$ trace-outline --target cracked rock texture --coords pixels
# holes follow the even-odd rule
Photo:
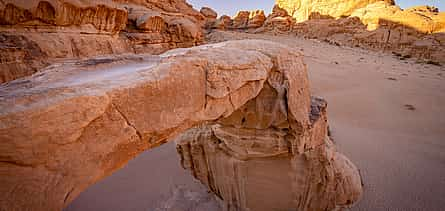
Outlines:
[[[0,85],[0,191],[0,210],[60,210],[68,204],[86,188],[124,165],[138,154],[168,141],[190,128],[205,123],[212,125],[212,134],[217,134],[220,140],[227,140],[234,153],[226,155],[235,162],[221,161],[220,165],[236,165],[238,158],[235,153],[248,160],[253,156],[268,160],[267,165],[272,164],[274,159],[281,159],[280,164],[290,173],[300,170],[308,173],[286,174],[267,173],[273,178],[281,177],[293,194],[286,203],[300,202],[297,207],[316,208],[324,205],[328,208],[349,204],[357,200],[361,192],[360,176],[352,164],[335,151],[326,135],[326,118],[323,105],[317,110],[311,102],[307,74],[302,55],[293,49],[273,42],[253,40],[242,40],[169,51],[158,56],[148,55],[125,55],[82,60],[54,64],[37,74]],[[255,129],[264,136],[257,139],[260,146],[234,142],[233,137],[256,138]],[[227,169],[219,178],[225,183],[238,178],[223,179],[234,171]],[[242,186],[230,186],[231,190],[243,193]],[[329,200],[321,205],[314,205],[313,200]],[[268,192],[257,192],[259,198]],[[239,121],[242,116],[246,118],[242,125]],[[265,104],[256,107],[255,102]],[[243,202],[238,196],[233,199]],[[253,118],[264,118],[257,122]],[[269,109],[264,112],[256,109]],[[229,198],[225,200],[234,205]],[[214,157],[221,160],[226,157]]]
[[[202,28],[206,18],[183,0],[175,0],[171,1],[161,0],[148,1],[140,0],[96,0],[90,1],[70,0],[66,1],[58,0],[49,0],[45,1],[35,0],[1,0],[0,5],[0,65],[0,83],[5,82],[33,74],[42,68],[61,59],[70,58],[76,59],[111,54],[134,53],[148,53],[159,54],[173,48],[194,46],[203,42]]]

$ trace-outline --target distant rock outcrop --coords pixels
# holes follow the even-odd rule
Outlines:
[[[206,28],[210,28],[215,24],[217,17],[217,13],[212,9],[208,7],[202,7],[200,11],[201,14],[206,18],[205,27]]]
[[[232,18],[226,15],[222,16],[211,26],[208,28],[215,29],[223,29],[242,30],[259,28],[263,26],[266,19],[266,16],[263,10],[255,10],[253,11],[240,11]]]
[[[247,12],[243,12],[232,25],[232,29],[238,30],[243,29],[247,32],[256,33],[262,33],[266,32],[295,34],[302,37],[318,39],[339,45],[365,48],[401,54],[441,63],[445,63],[445,12],[439,12],[438,8],[427,6],[419,6],[403,10],[394,4],[394,0],[349,0],[345,1],[333,0],[277,0],[272,12],[264,21],[262,27],[257,24],[252,27],[244,27],[247,19]],[[224,29],[220,27],[213,27],[219,29]]]
[[[312,13],[319,13],[319,14],[336,18],[342,17],[349,16],[357,9],[365,7],[370,4],[377,2],[384,2],[389,4],[394,5],[394,0],[276,0],[276,5],[286,10],[290,16],[296,18],[297,22],[301,22],[309,19]]]
[[[0,37],[2,41],[0,45],[0,65],[1,69],[0,76],[0,83],[29,75],[58,59],[67,58],[81,58],[100,55],[128,53],[153,53],[158,54],[173,48],[194,46],[203,42],[203,36],[201,30],[205,23],[207,17],[195,10],[183,0],[166,1],[162,0],[154,1],[132,0],[105,0],[83,1],[70,0],[66,1],[58,0],[49,0],[45,1],[33,0],[25,1],[5,0],[0,2]]]
[[[196,136],[185,135],[187,142],[182,142],[181,146],[184,165],[192,165],[197,177],[212,190],[235,208],[259,207],[262,203],[266,209],[275,201],[277,208],[295,208],[310,210],[323,210],[343,207],[357,201],[362,191],[359,173],[353,164],[336,150],[327,136],[326,101],[311,98],[306,69],[302,54],[285,46],[272,42],[253,40],[243,40],[169,51],[158,56],[150,55],[120,55],[73,61],[51,66],[37,74],[0,85],[0,184],[0,210],[61,210],[89,186],[120,168],[139,153],[162,144],[188,129],[198,125],[207,124],[212,126],[196,130]],[[201,162],[204,155],[213,160],[207,165],[191,162],[191,158]],[[259,162],[250,172],[244,168],[252,162]],[[276,192],[277,201],[262,199]],[[270,189],[252,189],[256,183]],[[279,171],[260,173],[270,169]]]
[[[250,13],[249,11],[239,11],[234,17],[232,23],[231,28],[238,29],[246,29],[249,21]]]
[[[211,28],[215,29],[226,30],[230,29],[230,28],[232,24],[232,20],[230,16],[224,15],[220,17]]]

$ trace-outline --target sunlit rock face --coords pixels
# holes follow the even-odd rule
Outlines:
[[[428,34],[441,32],[445,32],[445,12],[440,12],[436,7],[435,9],[427,6],[420,6],[406,9],[401,11],[400,7],[384,2],[375,2],[377,3],[370,4],[365,7],[356,10],[350,15],[354,17],[359,17],[363,24],[367,25],[369,30],[374,30],[378,28],[382,25],[381,22],[389,22],[411,28],[421,33],[426,33]]]
[[[338,0],[277,0],[275,5],[287,11],[289,15],[295,18],[298,23],[312,19],[317,16],[320,17],[338,18],[345,17],[359,17],[363,24],[365,25],[371,30],[377,29],[379,26],[381,21],[388,21],[405,26],[410,27],[420,32],[425,33],[443,32],[445,29],[445,24],[444,13],[439,13],[439,9],[427,6],[419,6],[403,10],[395,4],[393,0],[346,0],[348,1]]]
[[[232,206],[239,208],[252,206],[240,193],[252,199],[264,199],[263,195],[271,192],[254,192],[258,197],[250,195],[243,188],[251,189],[254,184],[268,184],[263,188],[268,188],[271,181],[276,182],[277,172],[264,171],[264,169],[276,169],[275,164],[282,166],[283,180],[278,184],[287,186],[291,196],[287,195],[277,203],[278,207],[329,208],[354,203],[361,194],[360,176],[354,166],[334,150],[326,135],[325,103],[321,100],[311,101],[307,74],[302,54],[291,48],[272,42],[253,40],[242,40],[169,51],[160,55],[117,55],[83,60],[68,61],[53,65],[37,74],[0,85],[0,184],[0,210],[61,210],[89,186],[123,166],[136,155],[166,142],[194,126],[208,124],[208,129],[202,130],[212,138],[204,138],[199,144],[214,146],[213,150],[230,154],[208,154],[209,158],[219,160],[213,164],[228,167],[223,169],[216,165],[217,171],[209,170],[213,165],[195,167],[205,173],[212,173],[206,178],[221,181],[207,183],[215,185],[215,193],[220,195]],[[237,166],[242,163],[249,167],[249,161],[265,160],[264,167],[255,167],[254,172],[264,172],[263,176],[239,177]],[[225,144],[216,144],[208,141],[216,139]],[[199,159],[206,155],[191,153]],[[317,200],[324,201],[319,205],[312,203]],[[229,186],[230,181],[241,182]],[[226,178],[236,172],[236,177]],[[225,198],[231,194],[234,198]]]
[[[275,62],[267,80],[258,95],[230,115],[220,119],[214,123],[204,124],[189,130],[176,139],[178,152],[181,157],[181,165],[187,169],[213,192],[223,199],[228,210],[240,211],[249,210],[333,210],[348,207],[358,200],[362,192],[361,178],[356,167],[346,158],[341,154],[337,152],[334,145],[327,134],[327,117],[326,113],[327,103],[321,98],[312,98],[305,92],[307,83],[304,75],[306,71],[304,66],[298,66],[285,55],[273,55]],[[291,84],[302,84],[297,89]]]
[[[284,9],[299,22],[304,21],[309,19],[311,13],[317,13],[337,18],[337,17],[348,16],[355,10],[366,6],[369,4],[377,2],[385,2],[392,5],[394,4],[394,0],[276,0],[276,4],[280,7]]]
[[[167,1],[160,0],[154,1],[130,0],[122,1],[116,0],[70,1],[52,0],[45,1],[35,0],[20,1],[16,0],[5,0],[0,2],[0,54],[1,58],[0,63],[0,83],[29,75],[50,64],[62,58],[83,58],[101,55],[129,53],[148,53],[159,54],[173,48],[194,46],[203,42],[202,28],[206,21],[206,17],[194,9],[183,0]]]
[[[405,57],[415,57],[422,62],[445,63],[445,12],[440,12],[437,8],[426,6],[419,6],[402,10],[391,0],[360,1],[362,0],[338,1],[319,0],[315,1],[295,1],[277,0],[271,14],[267,16],[265,20],[260,19],[257,23],[263,23],[261,27],[255,23],[253,27],[247,27],[248,11],[241,12],[233,21],[232,27],[224,27],[224,23],[230,26],[231,20],[218,21],[218,26],[213,28],[225,30],[230,29],[242,30],[249,33],[294,34],[301,37],[322,40],[336,45],[356,47],[361,47],[374,50],[393,53]]]

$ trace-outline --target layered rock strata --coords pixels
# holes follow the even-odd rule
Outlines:
[[[292,192],[284,201],[301,208],[336,208],[355,202],[361,194],[360,178],[357,170],[348,160],[335,151],[326,135],[325,102],[318,100],[311,103],[307,74],[302,55],[293,49],[271,42],[251,40],[226,42],[187,49],[172,50],[158,56],[148,55],[125,55],[73,61],[50,66],[40,73],[0,85],[0,176],[1,210],[60,210],[90,185],[120,168],[138,154],[172,139],[185,130],[204,123],[212,125],[212,134],[218,135],[218,140],[225,140],[232,153],[219,158],[222,165],[235,166],[244,159],[260,158],[266,161],[265,165],[278,164],[283,166],[283,171],[291,173],[269,172],[271,182],[278,177],[284,178],[279,185],[288,184],[286,191]],[[219,179],[223,183],[212,183],[222,187],[231,180],[256,183],[256,179],[267,179],[253,175],[240,181],[237,176],[231,179],[226,177],[232,170],[227,169],[227,173],[211,171],[222,176],[207,177]],[[234,199],[225,198],[231,205],[243,208],[243,198],[235,197]],[[234,193],[244,193],[241,186],[230,186]],[[257,192],[258,197],[249,194],[249,198],[260,199],[263,192]],[[198,143],[209,144],[209,138]],[[228,196],[219,188],[221,197]],[[314,201],[324,201],[319,206]]]
[[[74,58],[82,58],[99,55],[129,53],[151,53],[158,54],[170,49],[180,47],[189,47],[203,43],[202,28],[205,22],[205,17],[195,10],[183,0],[169,1],[143,1],[139,0],[121,1],[115,0],[73,1],[50,0],[46,1],[32,0],[28,1],[6,0],[0,2],[0,38],[2,42],[0,46],[0,65],[2,69],[0,73],[0,83],[29,75],[59,59]]]

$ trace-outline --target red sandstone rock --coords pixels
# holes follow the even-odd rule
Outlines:
[[[249,21],[250,12],[248,11],[239,11],[235,16],[232,21],[232,25],[231,27],[235,29],[246,29]]]
[[[226,15],[224,15],[220,17],[215,23],[212,28],[216,29],[227,30],[229,29],[232,23],[232,21],[230,17]]]
[[[205,28],[208,29],[212,28],[216,21],[217,15],[217,13],[212,9],[208,7],[202,7],[200,11],[200,12],[206,19]]]
[[[247,25],[248,28],[257,28],[262,27],[266,19],[266,17],[263,10],[257,10],[253,11],[250,11],[249,18]]]
[[[172,50],[159,56],[147,55],[129,55],[102,57],[54,65],[37,74],[0,85],[0,154],[2,158],[0,165],[0,210],[60,210],[89,186],[120,168],[139,153],[162,144],[187,129],[202,123],[217,123],[225,126],[217,134],[224,137],[233,134],[229,126],[241,124],[248,129],[257,125],[258,129],[274,128],[283,130],[278,134],[287,134],[286,139],[289,144],[277,152],[287,153],[287,159],[293,163],[291,171],[299,177],[292,178],[285,175],[281,183],[287,185],[286,192],[296,193],[288,196],[291,203],[303,202],[295,208],[319,209],[349,204],[357,200],[361,193],[360,177],[354,166],[334,149],[326,137],[325,104],[311,102],[307,74],[302,55],[294,50],[272,42],[252,40],[242,40],[185,49]],[[266,141],[264,150],[251,146],[254,153],[267,152],[276,149]],[[255,110],[254,101],[264,102],[263,106]],[[251,133],[247,132],[239,135],[247,137]],[[271,133],[267,133],[269,138],[276,139]],[[233,204],[233,198],[224,199]],[[319,205],[310,201],[323,201]],[[260,177],[251,174],[253,180]],[[253,199],[262,199],[248,195]],[[238,119],[245,116],[245,121]],[[261,117],[261,121],[253,121]],[[305,198],[314,199],[301,201]]]
[[[130,0],[122,1],[118,0],[70,1],[53,0],[43,1],[34,0],[24,1],[4,0],[0,5],[0,35],[6,40],[19,39],[17,46],[10,44],[17,41],[6,41],[0,48],[0,55],[5,55],[4,59],[0,61],[0,83],[32,74],[48,64],[62,58],[79,58],[118,53],[162,53],[169,49],[180,47],[189,47],[203,42],[203,36],[201,30],[205,23],[204,15],[195,10],[183,0],[168,1],[162,0],[154,1]]]
[[[246,27],[247,11],[240,12],[233,24],[231,29],[244,30],[248,32],[259,33],[266,32],[295,34],[298,36],[323,40],[334,44],[355,47],[362,47],[379,51],[394,52],[401,54],[442,63],[445,61],[445,44],[443,40],[445,29],[445,12],[439,12],[437,8],[422,6],[402,10],[394,4],[394,0],[350,0],[346,1],[330,0],[306,0],[302,1],[286,0],[277,0],[275,7],[262,26],[255,30],[250,30]],[[221,29],[223,27],[214,27]]]

